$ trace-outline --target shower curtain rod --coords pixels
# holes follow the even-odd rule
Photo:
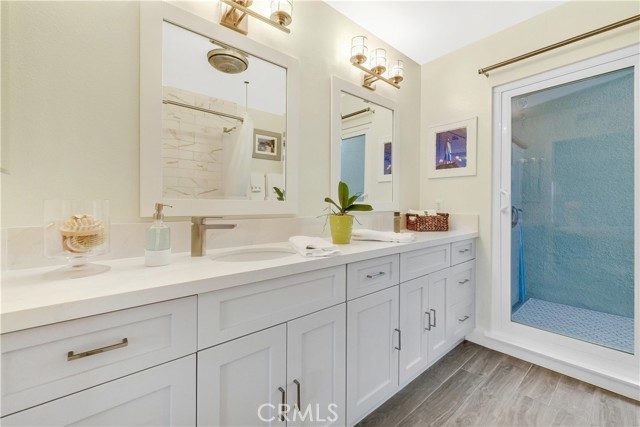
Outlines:
[[[536,50],[487,67],[478,69],[478,74],[482,74],[489,78],[488,72],[520,61],[549,51],[587,38],[640,20],[640,15],[636,15],[631,17],[608,25],[591,31]]]
[[[162,104],[169,104],[181,107],[195,110],[224,117],[234,119],[239,121],[243,123],[244,119],[238,116],[226,113],[219,112],[212,110],[194,106],[174,101],[163,99]]]
[[[376,113],[374,112],[376,111],[369,107],[367,107],[367,108],[350,113],[343,116],[341,116],[341,118],[342,120],[353,117],[357,115],[369,112]]]

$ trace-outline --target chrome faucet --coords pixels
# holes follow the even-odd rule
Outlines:
[[[221,219],[221,217],[196,216],[198,217],[191,217],[191,257],[199,257],[204,255],[206,251],[206,230],[211,229],[231,229],[236,227],[236,224],[207,224],[205,223],[207,219]]]

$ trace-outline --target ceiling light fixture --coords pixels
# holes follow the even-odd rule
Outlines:
[[[368,56],[367,37],[363,36],[357,36],[352,38],[351,47],[351,56],[350,60],[352,65],[364,72],[363,81],[363,87],[371,90],[375,90],[375,81],[383,81],[400,90],[399,84],[404,78],[404,63],[400,60],[394,60],[390,62],[389,67],[387,67],[387,61],[385,49],[380,48],[373,50],[370,59]],[[363,66],[369,58],[369,68]],[[383,74],[388,70],[386,78]]]
[[[271,8],[271,12],[270,19],[248,8],[253,4],[253,0],[220,0],[220,5],[224,4],[228,7],[223,7],[221,16],[220,24],[240,33],[247,35],[248,32],[246,24],[243,29],[241,25],[247,15],[251,16],[276,28],[288,34],[290,33],[290,29],[286,27],[292,22],[292,0],[272,0],[270,4]]]

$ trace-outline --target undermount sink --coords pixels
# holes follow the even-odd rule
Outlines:
[[[213,261],[231,262],[250,262],[272,260],[291,256],[297,254],[294,250],[284,247],[260,247],[256,248],[249,248],[235,249],[210,256]]]

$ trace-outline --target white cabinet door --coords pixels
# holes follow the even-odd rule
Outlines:
[[[448,348],[448,337],[446,331],[446,317],[445,313],[446,305],[446,291],[450,281],[451,274],[450,269],[446,269],[427,276],[428,282],[428,302],[427,307],[430,319],[428,344],[429,363],[436,360],[445,353]]]
[[[346,303],[314,313],[287,323],[287,392],[289,408],[288,419],[288,426],[317,426],[344,425],[345,419],[346,312]]]
[[[430,324],[431,313],[428,307],[428,275],[400,284],[400,328],[402,332],[402,348],[399,355],[399,381],[401,385],[405,384],[421,373],[428,366],[428,343],[429,333],[432,328]]]
[[[398,356],[400,345],[400,335],[398,327],[399,294],[398,285],[348,302],[347,307],[347,424],[351,426],[393,394],[398,389]]]
[[[35,407],[3,418],[0,423],[5,426],[29,425],[34,426],[52,425],[61,426],[77,425],[90,426],[194,426],[196,418],[195,394],[196,388],[196,356],[192,355],[103,384]]]
[[[283,324],[198,352],[198,426],[284,426],[285,422],[281,417],[280,406],[284,400],[286,381],[286,325]]]

